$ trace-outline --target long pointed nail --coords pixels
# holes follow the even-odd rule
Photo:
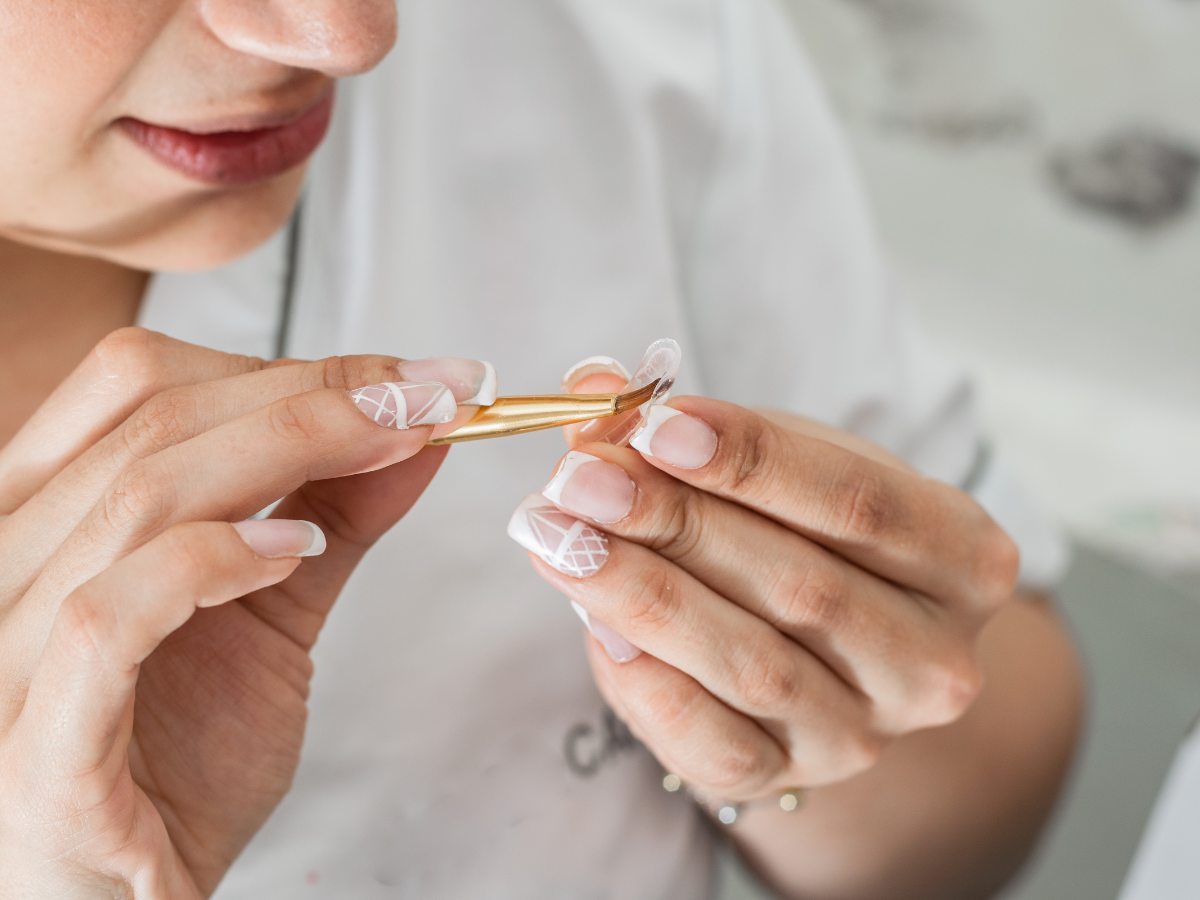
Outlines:
[[[717,434],[705,421],[666,406],[656,406],[649,410],[640,428],[635,432],[630,441],[630,446],[652,457],[675,467],[688,470],[699,469],[708,463],[716,453],[718,442]]]
[[[540,494],[531,494],[526,497],[516,509],[508,525],[507,532],[512,539],[561,573],[576,578],[585,578],[597,573],[609,557],[609,543],[606,536],[588,524],[560,510]]]
[[[449,390],[441,383],[422,383],[388,382],[352,390],[350,395],[356,405],[371,420],[384,427],[402,430],[419,425],[436,425],[451,421],[457,413],[457,407]]]
[[[494,367],[488,362],[459,358],[427,358],[401,361],[396,367],[400,382],[436,382],[446,386],[458,404],[488,406],[495,402],[497,391],[497,376]]]
[[[603,623],[592,619],[586,610],[576,602],[572,600],[570,604],[590,632],[601,644],[612,660],[618,663],[624,663],[629,662],[641,655],[642,651]]]

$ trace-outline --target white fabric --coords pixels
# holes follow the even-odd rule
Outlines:
[[[969,389],[960,372],[931,353],[888,282],[857,181],[823,96],[771,0],[400,0],[400,44],[377,71],[342,84],[332,131],[310,169],[290,355],[312,358],[343,353],[470,356],[495,362],[505,393],[548,392],[573,362],[601,352],[634,364],[653,338],[675,337],[686,351],[677,391],[782,407],[858,431],[896,450],[935,477],[960,484],[972,467],[978,442]],[[606,712],[586,667],[579,621],[505,534],[505,522],[523,496],[543,485],[564,448],[557,433],[459,445],[414,511],[369,555],[348,586],[318,643],[308,736],[295,786],[218,890],[220,900],[280,898],[700,898],[709,891],[710,856],[706,829],[682,795],[663,792],[659,765]],[[283,246],[279,239],[221,272],[155,277],[142,324],[214,347],[269,355],[277,322]]]
[[[1118,900],[1194,900],[1200,896],[1200,771],[1200,734],[1194,729],[1180,747],[1151,816]]]

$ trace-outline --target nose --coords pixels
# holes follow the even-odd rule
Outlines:
[[[368,71],[381,61],[395,42],[397,25],[396,0],[200,0],[201,17],[214,35],[232,49],[287,65],[320,71],[333,77],[344,77]]]

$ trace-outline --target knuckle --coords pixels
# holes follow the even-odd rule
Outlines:
[[[830,496],[827,523],[828,532],[851,543],[868,545],[877,543],[892,527],[895,515],[892,501],[885,484],[877,471],[865,460],[854,458],[848,464],[843,476],[836,481]]]
[[[165,352],[169,339],[162,335],[144,328],[132,326],[119,329],[106,336],[92,352],[104,376],[117,376],[122,388],[136,392],[153,390],[163,382],[168,373]]]
[[[654,520],[651,530],[653,535],[648,546],[668,559],[674,560],[689,557],[695,552],[701,540],[703,515],[698,506],[703,495],[688,489],[673,491],[664,503],[653,505],[651,515]]]
[[[887,745],[887,740],[880,734],[870,729],[863,728],[850,731],[839,750],[838,758],[843,778],[855,776],[870,769],[877,764]]]
[[[305,390],[330,389],[345,391],[386,380],[394,380],[396,376],[396,358],[375,355],[330,356],[307,365],[304,375]]]
[[[763,713],[771,712],[776,714],[794,704],[801,687],[799,676],[787,655],[769,651],[752,653],[746,663],[736,675],[734,688],[737,695],[742,698],[748,709]]]
[[[713,756],[707,766],[702,782],[718,795],[732,795],[754,789],[764,781],[770,762],[761,743],[750,740],[735,740],[723,742],[719,753]]]
[[[132,465],[120,474],[106,493],[100,511],[104,521],[114,533],[124,535],[154,530],[163,520],[167,514],[172,493],[171,481],[161,475],[161,470],[142,462]]]
[[[163,448],[175,445],[191,437],[198,414],[198,405],[195,391],[191,389],[174,389],[157,394],[144,404],[138,414],[130,419],[123,429],[123,442],[134,458],[143,458]]]
[[[654,730],[674,741],[685,741],[693,735],[696,708],[703,698],[702,688],[694,683],[679,684],[672,680],[655,688],[627,696],[627,702],[636,707],[637,714],[634,718],[653,724]]]
[[[835,632],[843,621],[849,608],[846,586],[836,576],[813,567],[807,567],[798,571],[795,566],[789,564],[772,594],[779,597],[779,608],[784,621],[808,633],[816,635],[825,635]]]
[[[361,387],[363,383],[355,381],[360,376],[362,367],[355,364],[349,357],[336,356],[325,358],[312,363],[313,381],[315,387],[321,388],[345,390],[355,387]]]
[[[976,558],[975,579],[979,595],[987,609],[995,609],[1009,598],[1016,586],[1020,567],[1020,551],[1015,543],[1004,530],[989,517],[984,525]]]
[[[679,618],[682,593],[677,577],[671,569],[664,567],[651,571],[638,573],[626,596],[625,616],[640,634],[648,635],[655,634]]]
[[[944,724],[958,720],[970,707],[978,695],[983,685],[983,673],[978,661],[969,653],[964,653],[940,661],[927,676],[929,687],[929,700],[927,704],[929,725]]]
[[[84,585],[71,594],[61,605],[56,618],[56,642],[61,653],[74,660],[87,661],[104,658],[104,649],[109,643],[114,624],[110,611],[93,597]]]
[[[161,542],[165,556],[171,560],[171,569],[173,580],[179,584],[195,584],[204,580],[211,574],[216,561],[213,547],[208,539],[207,530],[202,523],[190,523],[172,527],[163,532],[156,540]]]
[[[307,395],[300,394],[284,398],[271,405],[269,409],[269,425],[275,433],[286,440],[305,443],[317,440],[324,432],[322,418]]]
[[[722,488],[735,496],[755,496],[774,481],[775,467],[773,461],[779,459],[779,454],[775,452],[776,434],[766,422],[758,422],[745,428],[734,441],[732,451],[727,457],[718,478]]]

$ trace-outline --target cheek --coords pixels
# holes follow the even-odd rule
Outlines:
[[[6,187],[0,194],[0,229],[29,217],[45,198],[46,187],[72,176],[73,171],[85,165],[106,137],[112,109],[128,76],[175,10],[178,0],[0,0],[0,85],[0,121],[5,140],[0,141],[0,180]]]

